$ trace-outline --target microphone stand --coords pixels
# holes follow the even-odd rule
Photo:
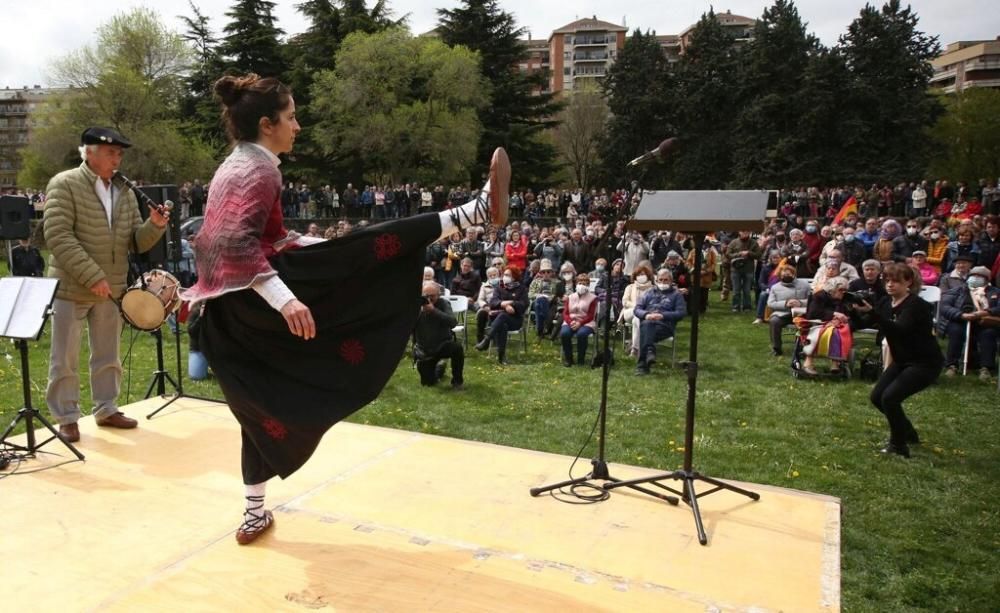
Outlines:
[[[612,360],[610,337],[612,302],[611,297],[611,277],[609,271],[608,286],[605,291],[603,318],[604,322],[602,360],[602,378],[599,414],[598,455],[591,460],[592,469],[587,475],[529,489],[530,495],[534,497],[553,490],[585,484],[596,489],[602,489],[588,483],[592,480],[599,480],[620,484],[675,505],[679,503],[678,498],[651,490],[636,484],[627,483],[611,475],[606,460],[606,427],[608,392],[608,385]],[[598,253],[607,247],[614,233],[612,228],[616,228],[619,221],[627,220],[631,215],[631,204],[632,194],[638,193],[639,181],[635,179],[631,185],[631,189],[623,205],[619,207],[614,220],[614,225],[610,225],[596,245]],[[653,481],[652,485],[665,489],[669,488]]]

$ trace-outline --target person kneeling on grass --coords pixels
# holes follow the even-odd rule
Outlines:
[[[444,359],[451,358],[452,375],[451,384],[454,389],[459,390],[463,388],[464,351],[462,345],[455,340],[453,330],[457,323],[449,302],[441,297],[437,283],[430,281],[424,281],[422,289],[423,302],[414,331],[414,356],[423,386],[433,386],[444,376],[445,368]]]
[[[637,375],[647,375],[656,358],[655,347],[656,342],[673,337],[675,333],[676,324],[687,314],[685,299],[674,286],[672,275],[668,269],[662,268],[656,274],[655,287],[644,294],[634,309],[634,316],[640,320],[639,353],[636,371]]]

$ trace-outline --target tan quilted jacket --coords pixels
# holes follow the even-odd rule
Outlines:
[[[45,241],[50,253],[48,275],[60,279],[57,298],[81,302],[97,302],[102,300],[88,289],[103,278],[110,284],[113,299],[119,299],[125,290],[128,267],[128,254],[132,249],[133,232],[140,253],[152,249],[166,229],[157,228],[150,220],[143,223],[138,210],[135,195],[129,190],[115,191],[111,225],[107,220],[107,214],[94,188],[97,177],[84,162],[79,167],[59,173],[49,181],[43,219]]]

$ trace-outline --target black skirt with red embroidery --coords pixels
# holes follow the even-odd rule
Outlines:
[[[311,309],[317,328],[317,336],[309,342],[291,334],[283,317],[251,289],[232,293],[210,300],[194,333],[243,432],[242,460],[244,483],[260,483],[276,475],[286,478],[309,459],[327,429],[376,399],[396,369],[418,317],[426,246],[439,238],[441,225],[437,213],[374,225],[338,239],[282,253],[271,259],[271,264],[298,299]]]

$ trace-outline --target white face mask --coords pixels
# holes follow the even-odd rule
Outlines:
[[[659,290],[664,291],[670,289],[671,285],[670,283],[656,282],[656,286]]]
[[[513,283],[513,277],[509,276],[504,276],[503,278],[503,282],[505,285],[509,285]]]
[[[585,295],[588,291],[589,293],[589,285],[581,284],[577,284],[576,287],[576,291],[580,296]]]
[[[566,273],[562,275],[562,278],[567,281],[572,281],[573,277],[573,273]]]
[[[649,279],[647,275],[643,274],[636,276],[636,282],[640,284],[644,284],[648,283]]]

